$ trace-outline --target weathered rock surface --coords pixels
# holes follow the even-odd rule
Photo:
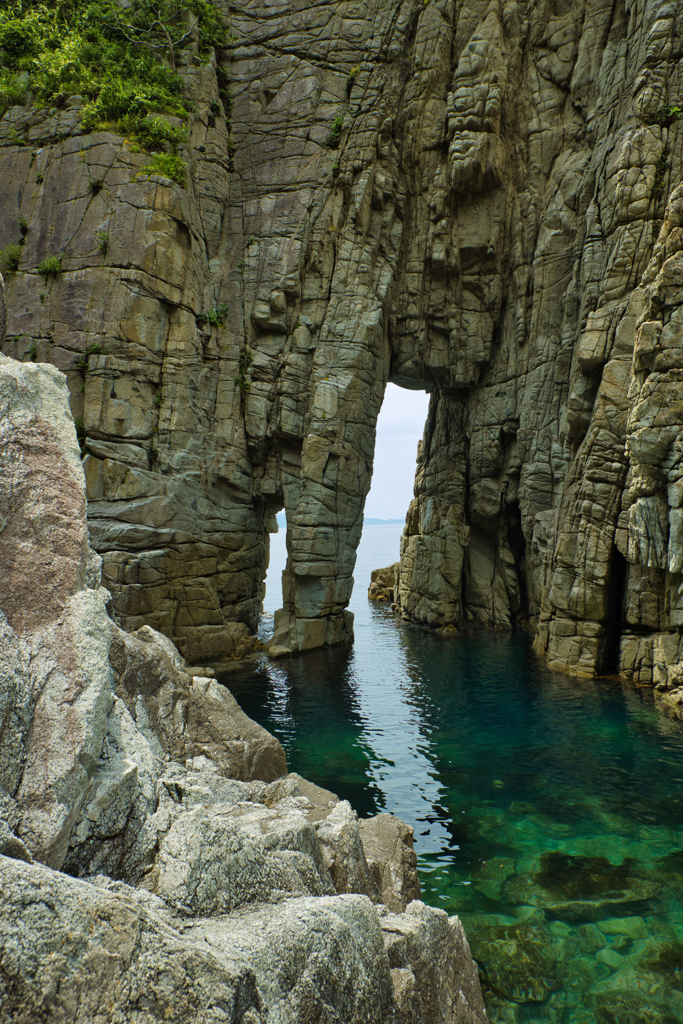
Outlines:
[[[407,1024],[486,1020],[476,980],[461,969],[470,957],[467,942],[456,918],[450,923],[444,914],[413,902],[407,914],[379,919],[369,900],[359,895],[289,899],[278,905],[187,922],[154,896],[140,897],[139,891],[101,879],[93,883],[75,879],[48,869],[1,857],[3,883],[0,899],[0,1013],[18,1024],[42,1020],[88,1024],[101,1021],[159,1021],[249,1024],[266,1022],[341,1021],[363,1024]],[[443,956],[434,962],[433,971],[444,971],[449,982],[423,978],[425,950],[432,947]],[[430,1006],[429,992],[440,995],[445,988],[448,1000]],[[394,1000],[396,974],[400,986],[400,1006]],[[395,961],[402,964],[398,970],[388,966]],[[435,936],[419,934],[431,928]]]
[[[360,820],[358,824],[364,852],[384,904],[392,911],[401,912],[409,902],[420,897],[420,889],[416,868],[417,859],[413,849],[412,829],[395,816],[385,813],[381,813],[371,818]]]
[[[0,679],[0,790],[13,829],[37,858],[58,868],[62,864],[71,830],[89,791],[92,768],[100,755],[113,696],[109,662],[104,591],[87,589],[88,540],[82,468],[63,375],[50,366],[22,366],[0,354],[0,524]]]
[[[0,564],[7,567],[0,589],[0,1018],[22,1024],[31,1022],[162,1021],[302,1022],[487,1024],[477,971],[458,920],[412,899],[418,894],[411,830],[388,814],[360,823],[348,803],[287,771],[281,744],[243,714],[229,693],[213,679],[193,675],[168,639],[147,626],[127,635],[108,619],[109,594],[99,586],[99,565],[88,550],[83,476],[64,376],[50,365],[22,365],[0,354],[0,490],[4,501],[0,532]]]
[[[274,738],[244,715],[230,694],[213,680],[188,675],[181,657],[165,637],[146,627],[130,637],[113,624],[107,614],[108,593],[98,585],[98,568],[89,551],[83,472],[64,376],[49,364],[20,364],[0,354],[0,499],[3,503],[0,536],[0,661],[0,752],[2,815],[36,858],[56,868],[64,864],[72,832],[82,844],[91,833],[110,845],[119,832],[122,845],[154,806],[157,777],[165,761],[207,765],[234,778],[272,780],[287,771],[283,750]]]
[[[168,640],[147,626],[128,635],[112,623],[110,658],[116,681],[116,692],[140,728],[176,761],[191,765],[197,757],[209,762],[231,778],[246,780],[255,778],[271,781],[286,773],[286,760],[281,746],[274,737],[247,717],[227,689],[209,678],[189,676],[175,651],[175,665],[168,653]]]
[[[681,5],[630,4],[609,13],[602,5],[588,3],[563,9],[487,8],[458,64],[449,110],[451,185],[461,189],[462,173],[476,194],[448,208],[434,229],[450,252],[464,332],[449,316],[451,384],[459,390],[435,389],[418,460],[416,488],[402,543],[398,603],[406,616],[437,627],[464,619],[497,626],[527,620],[536,626],[536,648],[546,652],[551,666],[581,675],[615,670],[647,682],[652,681],[653,648],[664,633],[678,647],[676,600],[678,573],[667,495],[669,453],[680,431],[673,401],[666,437],[652,420],[676,372],[670,356],[643,363],[643,345],[653,353],[664,330],[669,354],[681,344],[673,270],[679,258],[677,183],[683,155],[680,121],[669,112],[682,92]],[[496,155],[499,140],[507,149],[504,164]],[[668,258],[666,284],[658,278]]]
[[[457,1021],[470,1019],[473,1009],[478,1006],[478,980],[473,984],[473,977],[455,961],[450,952],[453,945],[463,949],[467,948],[467,940],[459,919],[447,917],[444,911],[436,915],[417,900],[409,905],[405,914],[386,914],[381,917],[386,949],[399,1008],[399,1020],[417,1024],[436,1024],[451,1020]],[[434,951],[429,961],[422,957],[421,951],[426,947]]]
[[[372,571],[371,576],[371,583],[367,593],[370,600],[393,603],[396,599],[398,575],[399,571],[399,563],[395,563],[385,568],[380,568]]]
[[[73,413],[83,419],[90,530],[118,622],[129,630],[148,624],[174,639],[190,662],[236,653],[234,622],[255,628],[275,511],[287,508],[288,556],[274,646],[278,653],[344,641],[352,635],[347,605],[372,465],[375,423],[387,381],[433,392],[402,551],[397,600],[406,616],[438,627],[464,619],[499,625],[529,620],[552,665],[582,675],[610,669],[651,680],[656,637],[680,636],[681,555],[677,464],[681,422],[675,393],[680,373],[680,197],[683,79],[681,3],[640,0],[532,4],[483,0],[310,5],[298,0],[288,7],[233,3],[228,14],[235,43],[202,66],[182,66],[188,96],[196,105],[186,155],[191,170],[186,191],[164,178],[136,179],[142,158],[114,134],[81,135],[77,100],[58,112],[12,107],[0,121],[0,245],[16,242],[18,216],[28,225],[21,265],[8,283],[9,354],[51,361],[68,374]],[[63,251],[63,273],[46,281],[35,270],[41,257]],[[231,107],[219,87],[219,68],[231,75]],[[98,253],[97,231],[108,233],[108,252]]]

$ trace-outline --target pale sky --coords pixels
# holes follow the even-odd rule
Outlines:
[[[388,383],[383,404],[378,418],[374,468],[371,489],[366,502],[365,518],[394,519],[403,519],[412,500],[418,442],[422,437],[427,414],[429,397],[424,391],[410,391]]]

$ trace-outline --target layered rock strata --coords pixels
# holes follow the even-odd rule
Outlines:
[[[680,271],[679,188],[683,150],[677,107],[683,89],[680,35],[681,5],[630,4],[612,9],[590,4],[533,11],[509,4],[500,23],[492,7],[457,64],[451,103],[451,188],[460,190],[463,173],[471,192],[440,225],[455,251],[472,253],[464,244],[475,223],[493,229],[479,236],[479,259],[453,266],[470,318],[488,313],[491,326],[459,333],[466,368],[456,372],[455,389],[435,391],[418,459],[416,498],[408,513],[402,544],[398,604],[406,616],[436,626],[464,619],[495,626],[530,620],[551,666],[581,675],[618,671],[650,683],[655,662],[678,660],[676,497],[667,481],[682,423],[667,398],[666,435],[660,429],[662,397],[676,387],[677,310],[683,296],[676,284]],[[525,50],[511,47],[511,25],[525,14]],[[485,127],[487,102],[501,114]],[[479,359],[471,338],[485,343]]]
[[[0,355],[0,565],[0,1018],[17,1022],[163,1021],[249,1024],[332,1020],[349,1024],[487,1024],[475,965],[459,920],[420,903],[411,830],[389,814],[360,822],[348,803],[287,771],[279,742],[241,712],[229,692],[212,678],[194,675],[169,640],[148,626],[126,635],[108,616],[109,594],[100,586],[100,563],[88,547],[83,469],[64,376],[50,365],[24,365]]]
[[[352,633],[346,609],[372,466],[375,424],[387,381],[433,392],[401,560],[398,602],[407,616],[439,627],[463,618],[497,626],[530,619],[552,666],[581,674],[616,670],[650,681],[661,647],[666,665],[678,656],[680,580],[676,454],[681,425],[675,405],[658,412],[677,384],[680,239],[677,185],[681,178],[682,18],[681,1],[628,0],[624,3],[497,0],[307,4],[230,5],[232,45],[204,63],[184,53],[180,64],[188,97],[195,103],[187,149],[189,187],[137,176],[144,159],[116,135],[81,133],[78,96],[53,111],[14,107],[1,120],[0,246],[17,240],[17,217],[28,225],[21,262],[8,287],[10,355],[52,361],[69,376],[73,412],[82,419],[90,528],[119,623],[131,630],[147,623],[174,639],[190,660],[221,657],[235,648],[229,622],[256,627],[274,512],[286,508],[288,557],[274,647],[281,653],[345,641]],[[62,273],[45,281],[35,268],[44,256],[63,252]],[[104,256],[98,249],[98,231],[109,238]]]

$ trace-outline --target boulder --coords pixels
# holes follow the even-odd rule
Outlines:
[[[96,1024],[118,1020],[193,1024],[197,1021],[261,1024],[266,1018],[252,968],[246,960],[224,955],[193,938],[187,938],[163,916],[163,903],[141,900],[137,891],[126,887],[114,891],[38,866],[0,857],[3,884],[0,893],[0,1016],[17,1024],[32,1024],[39,1019],[57,1024]]]
[[[373,570],[371,573],[371,582],[368,592],[368,598],[373,601],[393,603],[396,599],[397,594],[399,563],[395,563],[389,567]]]
[[[177,652],[168,653],[173,646],[165,637],[148,627],[129,635],[111,623],[111,663],[114,672],[116,691],[141,729],[157,747],[175,760],[191,766],[196,758],[215,767],[228,776],[246,781],[253,779],[271,781],[286,773],[286,760],[281,744],[263,728],[246,716],[228,690],[213,679],[189,675]]]
[[[152,867],[140,883],[189,916],[223,914],[252,903],[273,904],[291,896],[317,896],[334,894],[335,888],[325,865],[316,831],[296,808],[278,807],[270,808],[249,802],[234,804],[211,804],[208,808],[201,805],[177,815],[170,815],[165,807],[154,816],[160,820],[156,834],[158,846]],[[157,822],[149,821],[148,828]]]
[[[488,1020],[476,968],[472,970],[469,946],[461,923],[457,917],[449,918],[444,911],[429,908],[419,901],[412,901],[401,915],[383,912],[381,919],[384,942],[394,984],[397,1024],[444,1024],[452,1022],[472,1024],[487,1024]]]
[[[37,858],[58,868],[64,861],[72,828],[92,789],[92,777],[99,759],[113,701],[106,592],[87,588],[89,551],[83,474],[64,376],[49,365],[20,364],[0,354],[0,556],[0,679],[0,712],[4,724],[0,736],[0,785],[4,801],[12,801],[12,828]]]
[[[420,888],[417,872],[417,860],[413,844],[413,829],[396,816],[386,813],[381,813],[371,818],[359,820],[358,826],[368,866],[380,893],[382,902],[393,912],[401,913],[410,902],[419,898]]]
[[[31,1024],[38,1019],[57,1024],[87,1024],[114,1020],[257,1024],[331,1020],[346,1024],[487,1024],[477,976],[460,923],[416,901],[403,915],[379,915],[367,897],[354,895],[287,898],[275,905],[246,905],[229,913],[187,918],[156,896],[106,879],[78,880],[46,867],[0,856],[0,1015],[19,1024]]]

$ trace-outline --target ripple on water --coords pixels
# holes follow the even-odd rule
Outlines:
[[[366,604],[362,588],[355,594],[356,640],[353,649],[325,651],[262,668],[256,673],[225,679],[247,712],[278,735],[286,749],[290,768],[349,799],[363,816],[388,809],[413,825],[424,901],[461,915],[480,970],[491,1021],[515,1024],[682,1024],[683,1015],[683,727],[657,715],[650,692],[604,680],[581,682],[552,674],[531,655],[526,637],[491,633],[445,639],[396,621],[386,609]],[[377,531],[366,570],[396,558],[377,556]]]

